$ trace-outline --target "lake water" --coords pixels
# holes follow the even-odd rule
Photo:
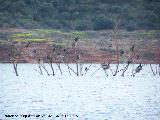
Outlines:
[[[131,76],[132,72],[138,65],[131,65],[125,74],[125,77],[121,77],[121,72],[119,72],[116,77],[111,74],[115,71],[115,65],[111,65],[111,68],[107,71],[108,77],[102,69],[95,72],[100,66],[99,64],[92,64],[91,66],[88,64],[83,65],[82,72],[83,76],[76,76],[71,70],[69,74],[67,65],[61,64],[62,76],[58,68],[55,64],[53,66],[55,70],[55,76],[48,75],[43,68],[43,75],[40,75],[38,71],[39,71],[37,64],[18,64],[18,68],[19,76],[15,76],[14,70],[12,64],[0,64],[0,119],[14,120],[21,119],[28,120],[32,119],[49,120],[160,120],[160,78],[159,74],[153,75],[152,71],[149,65],[144,65],[142,71],[133,77]],[[158,71],[158,65],[152,65],[154,72]],[[45,64],[46,68],[50,74],[52,73],[50,68],[48,64]],[[70,64],[69,66],[76,71],[76,65]],[[89,67],[87,74],[84,69],[86,66]],[[15,115],[12,117],[7,117],[4,115]],[[120,65],[120,69],[124,67],[126,65]]]

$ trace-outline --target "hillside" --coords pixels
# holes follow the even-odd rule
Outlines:
[[[133,30],[138,29],[160,29],[160,0],[0,0],[0,28],[28,28],[54,28],[59,29],[82,30],[93,30],[112,29],[117,19],[121,21],[119,27],[121,29]]]
[[[52,55],[53,59],[53,62],[63,62],[59,58],[60,56],[63,57],[64,62],[68,62],[72,63],[76,62],[77,55],[80,55],[81,62],[88,63],[99,63],[110,62],[114,63],[117,62],[117,58],[116,41],[113,37],[113,30],[95,31],[67,31],[52,29],[0,29],[0,62],[11,62],[11,58],[17,59],[18,55],[21,58],[17,62],[33,63],[37,63],[40,58],[44,62],[49,62],[46,57]],[[116,37],[118,42],[119,50],[118,48],[119,60],[121,62],[126,62],[131,55],[134,63],[160,63],[160,33],[158,30],[153,30],[147,31],[141,30],[132,32],[128,32],[123,30],[118,30]],[[133,51],[130,50],[133,45],[135,46]],[[75,39],[78,35],[78,41],[75,42]]]

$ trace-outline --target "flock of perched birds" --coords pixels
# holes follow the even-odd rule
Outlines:
[[[135,68],[135,73],[132,75],[135,76],[135,74],[140,72],[142,69],[142,65],[140,62],[139,66],[137,66],[136,70]],[[73,49],[75,46],[77,41],[78,42],[79,41],[79,37],[77,37],[79,36],[75,37],[71,45],[72,45]],[[110,68],[110,64],[101,64],[102,69],[105,70],[109,69]],[[135,48],[135,45],[132,45],[131,49],[130,47],[130,52],[133,53]],[[119,49],[120,56],[124,55],[125,51],[121,49],[120,51]],[[31,43],[32,42],[28,42],[25,46],[25,47],[29,47]],[[79,54],[78,56],[77,54],[76,60],[79,60],[80,58]],[[128,60],[127,63],[127,64],[131,64],[133,62]],[[35,53],[37,53],[37,50],[32,51]],[[88,71],[88,69],[86,66],[85,71]],[[54,51],[57,49],[54,47],[53,50]],[[62,50],[65,52],[66,52],[66,49]],[[50,59],[48,55],[47,58],[48,59]],[[14,44],[18,43],[16,42],[17,43],[12,43]],[[40,59],[39,60],[40,62]]]

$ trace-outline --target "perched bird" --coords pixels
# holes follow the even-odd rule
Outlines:
[[[59,115],[56,115],[56,117],[59,117]]]
[[[51,59],[50,58],[47,54],[47,59]]]
[[[121,57],[125,52],[125,51],[121,49],[120,52]]]
[[[141,62],[140,64],[135,70],[136,73],[139,73],[142,69],[142,67]]]
[[[80,58],[80,56],[78,54],[76,57],[76,60],[79,60]]]
[[[109,69],[110,68],[110,64],[101,64],[102,68],[105,70]]]
[[[112,44],[109,44],[109,47],[112,47]]]
[[[56,49],[57,48],[53,48],[52,51],[55,51]]]
[[[78,41],[79,37],[77,36],[74,40],[76,43]]]
[[[32,43],[30,42],[26,45],[26,47],[30,47],[28,46]]]
[[[32,52],[36,53],[38,51],[35,50]]]
[[[132,60],[128,60],[127,63],[127,64],[131,64],[132,62]]]
[[[89,70],[86,66],[85,71],[87,72]]]

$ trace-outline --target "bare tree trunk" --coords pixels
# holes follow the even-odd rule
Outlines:
[[[127,70],[130,64],[129,62],[123,70],[123,72],[121,76],[125,77],[124,76],[124,74]]]
[[[50,66],[52,71],[52,75],[55,76],[54,68],[53,67],[52,62],[51,61]]]
[[[79,75],[79,68],[78,63],[76,63],[77,75],[78,77]]]
[[[13,65],[16,76],[19,76],[17,69],[17,62],[16,64],[13,60]]]
[[[39,72],[42,76],[43,74],[40,63],[40,58],[38,61],[38,66],[40,71]]]
[[[154,76],[155,75],[156,75],[153,70],[151,63],[150,66],[151,70]]]
[[[41,65],[44,70],[46,71],[47,75],[50,75],[44,64],[42,65]]]
[[[159,65],[159,76],[160,74],[160,63]]]
[[[60,71],[61,75],[63,75],[62,70],[60,66],[60,63],[57,63],[57,65]]]
[[[116,39],[116,48],[117,60],[116,70],[114,74],[112,75],[115,76],[116,76],[117,72],[118,74],[119,62],[119,50],[117,38]]]
[[[113,77],[114,75],[115,77],[118,72],[119,66],[119,49],[117,37],[117,30],[119,26],[121,19],[117,17],[115,18],[114,19],[114,23],[115,21],[114,26],[114,30],[113,37],[116,42],[116,49],[117,61],[116,70],[114,74],[113,73]]]
[[[67,66],[70,76],[71,75],[70,68]]]
[[[64,63],[68,68],[69,69],[74,73],[77,75],[77,71],[76,73],[69,65]]]
[[[55,76],[55,74],[52,62],[52,58],[47,57],[49,58],[47,58],[49,62],[48,64],[50,65],[52,71],[52,75]]]
[[[99,68],[90,75],[93,76],[96,72],[102,68],[101,66],[100,68]]]

